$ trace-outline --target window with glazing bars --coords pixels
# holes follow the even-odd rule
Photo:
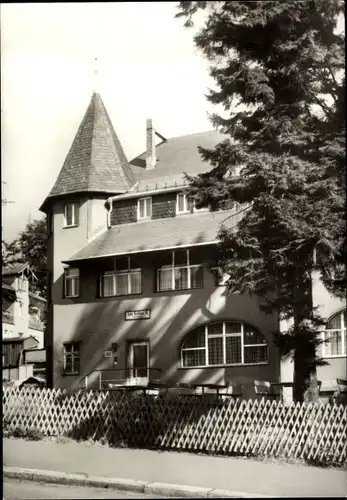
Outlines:
[[[324,342],[322,346],[322,353],[323,357],[346,357],[346,346],[347,342],[346,327],[346,310],[341,312],[340,312],[331,318],[327,325],[326,329],[322,334]]]
[[[257,330],[249,325],[239,322],[225,321],[211,323],[197,328],[190,332],[183,344],[181,351],[181,365],[186,368],[191,367],[198,367],[222,365],[255,364],[263,364],[268,362],[268,349],[266,341],[262,334]]]
[[[183,290],[187,289],[202,288],[203,284],[203,267],[199,260],[196,250],[176,250],[166,255],[162,261],[157,273],[157,291],[161,292],[164,291]]]
[[[77,268],[69,268],[65,270],[64,275],[64,294],[65,298],[70,298],[79,297],[79,269]]]
[[[125,257],[127,258],[115,259],[115,263],[114,270],[105,272],[100,280],[100,296],[105,297],[120,296],[125,295],[138,294],[142,293],[142,274],[141,269],[133,259],[129,257]]]
[[[72,375],[79,374],[80,370],[80,347],[79,343],[65,343],[64,346],[64,375]]]

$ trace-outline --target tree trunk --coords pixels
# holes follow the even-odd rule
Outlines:
[[[317,402],[319,399],[319,388],[317,378],[317,373],[316,368],[312,362],[316,357],[315,347],[311,347],[307,341],[306,334],[298,335],[297,342],[300,346],[300,348],[295,349],[294,356],[294,376],[293,397],[296,402]]]
[[[312,292],[312,269],[298,265],[295,270],[294,301],[294,331],[295,339],[294,362],[294,374],[293,397],[296,402],[318,402],[319,398],[319,386],[318,386],[316,365],[317,357],[315,341],[316,333],[311,327],[309,320],[312,314],[313,309]]]

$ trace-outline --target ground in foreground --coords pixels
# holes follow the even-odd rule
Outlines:
[[[4,500],[62,499],[66,498],[97,499],[123,499],[127,498],[131,499],[150,498],[164,498],[166,497],[155,496],[148,494],[133,493],[125,491],[117,491],[113,489],[95,488],[39,483],[35,482],[14,480],[5,478],[3,484],[3,496]]]

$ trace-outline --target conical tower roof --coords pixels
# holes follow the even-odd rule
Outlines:
[[[41,208],[44,212],[50,199],[75,193],[102,193],[110,195],[127,192],[136,181],[121,144],[116,134],[102,100],[99,94],[94,93],[88,108],[80,125],[69,152],[57,179],[52,189]]]

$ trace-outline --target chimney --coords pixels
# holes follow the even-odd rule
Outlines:
[[[153,169],[155,166],[156,162],[156,158],[155,135],[155,131],[152,124],[152,119],[147,119],[146,126],[146,169]]]

